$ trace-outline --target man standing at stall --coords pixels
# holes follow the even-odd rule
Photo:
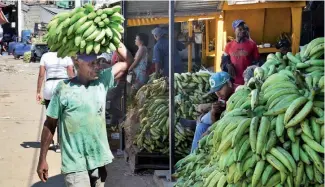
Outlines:
[[[209,94],[213,93],[217,95],[219,99],[218,101],[212,104],[211,109],[210,111],[202,116],[200,116],[198,122],[196,126],[195,132],[192,144],[191,152],[195,151],[198,145],[198,141],[201,139],[202,135],[206,133],[209,127],[220,118],[221,113],[226,109],[226,102],[235,91],[235,90],[238,85],[234,84],[231,80],[231,78],[229,74],[225,72],[217,72],[219,73],[215,73],[210,77],[209,81],[211,89],[210,90]]]
[[[158,27],[151,31],[154,37],[157,42],[154,47],[153,53],[153,57],[152,61],[155,65],[155,70],[156,76],[160,75],[160,71],[162,70],[163,72],[163,76],[167,76],[168,78],[169,72],[169,46],[168,33],[167,29],[159,27]],[[184,72],[184,65],[182,62],[179,52],[180,51],[184,49],[191,43],[192,43],[192,40],[187,41],[185,44],[176,40],[176,39],[175,45],[174,62],[174,72],[176,73],[180,73]],[[178,32],[176,30],[176,36]]]
[[[78,73],[76,77],[68,80],[62,81],[58,84],[54,92],[47,110],[47,117],[43,129],[41,137],[41,149],[37,171],[39,178],[45,183],[48,178],[48,165],[46,159],[47,152],[57,126],[58,118],[60,122],[60,136],[62,165],[61,170],[64,175],[65,183],[67,187],[78,187],[82,186],[103,187],[106,176],[106,172],[105,165],[111,163],[113,158],[107,139],[105,115],[106,94],[111,88],[115,87],[115,83],[114,79],[120,79],[126,72],[133,59],[131,54],[126,49],[122,43],[118,51],[124,62],[118,62],[110,68],[102,70],[95,54],[85,55],[87,54],[79,54],[73,61]]]
[[[247,26],[243,20],[236,20],[231,24],[235,32],[236,39],[230,42],[226,45],[222,59],[221,68],[223,71],[227,71],[234,80],[234,83],[241,85],[245,84],[244,83],[243,73],[248,66],[252,65],[253,61],[257,61],[259,58],[258,47],[257,49],[256,43],[247,36]]]

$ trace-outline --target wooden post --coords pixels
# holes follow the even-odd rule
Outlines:
[[[223,33],[223,39],[222,50],[224,50],[227,43],[227,33],[225,30]]]
[[[202,65],[206,65],[207,61],[206,45],[205,36],[206,36],[206,32],[205,32],[203,33],[202,34],[202,43],[201,48],[202,52],[201,59],[202,62],[201,63]]]
[[[193,49],[192,44],[191,42],[188,47],[188,72],[191,72],[192,70],[192,47]],[[193,25],[192,27],[193,23],[192,25],[193,22],[192,21],[188,21],[188,31],[189,37],[192,37],[193,35]]]
[[[206,20],[205,23],[206,24],[205,27],[205,35],[206,33],[205,38],[205,43],[206,55],[208,56],[210,51],[209,50],[209,20]]]
[[[215,36],[216,36],[215,43],[215,51],[214,68],[215,72],[217,72],[221,71],[220,65],[221,63],[221,59],[223,48],[223,44],[224,34],[223,29],[224,23],[223,18],[221,15],[220,18],[216,18],[216,27],[217,25]]]
[[[299,52],[300,40],[301,33],[302,15],[302,8],[300,7],[296,8],[291,8],[292,18],[292,53],[295,54]]]

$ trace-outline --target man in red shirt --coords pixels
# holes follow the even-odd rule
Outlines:
[[[247,36],[247,32],[245,28],[248,28],[243,20],[236,20],[231,24],[235,32],[236,39],[232,41],[227,44],[224,51],[223,58],[222,66],[226,68],[228,72],[234,80],[235,84],[243,85],[244,83],[243,73],[248,66],[252,65],[252,62],[258,60],[259,56],[258,50],[255,42],[251,40]]]

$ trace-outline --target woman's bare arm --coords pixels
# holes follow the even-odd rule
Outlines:
[[[145,49],[142,47],[140,48],[139,49],[135,57],[134,61],[129,68],[129,71],[133,70],[137,65],[140,61],[145,53]]]

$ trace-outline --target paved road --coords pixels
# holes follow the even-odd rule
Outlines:
[[[0,187],[59,187],[64,186],[62,175],[60,175],[60,154],[53,151],[49,151],[47,158],[49,166],[49,180],[45,184],[40,182],[35,171],[37,166],[40,143],[40,136],[44,119],[45,108],[41,105],[37,104],[35,100],[36,84],[38,73],[38,64],[25,64],[20,60],[14,60],[13,57],[0,57],[0,169]],[[108,167],[109,175],[105,186],[110,187],[154,187],[152,176],[136,176],[131,173],[123,159],[117,158]]]

